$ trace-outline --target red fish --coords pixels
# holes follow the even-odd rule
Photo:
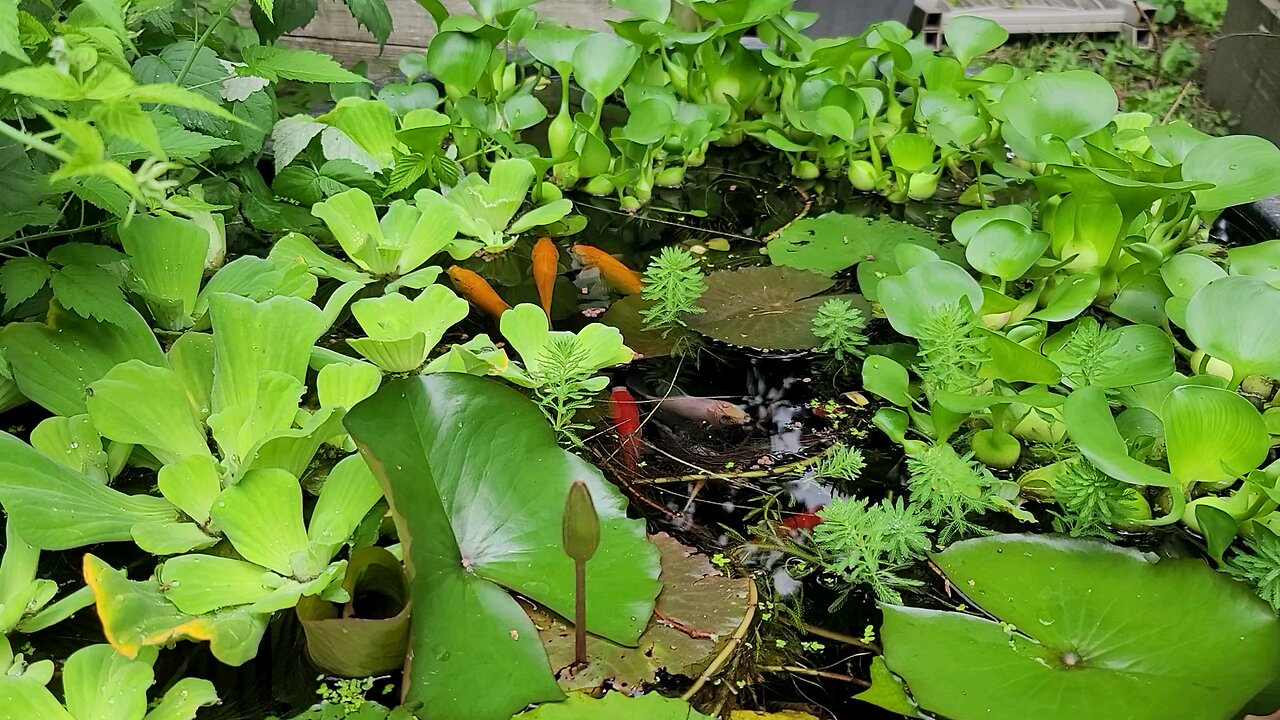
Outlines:
[[[784,527],[793,530],[811,530],[824,520],[814,512],[790,513],[782,518],[781,523]]]
[[[558,269],[559,252],[554,242],[548,237],[542,237],[536,243],[532,252],[532,274],[544,312],[550,317],[553,289]]]
[[[612,389],[610,402],[613,425],[621,440],[620,454],[627,467],[632,470],[637,470],[638,466],[641,435],[641,425],[636,400],[625,387],[618,386]]]

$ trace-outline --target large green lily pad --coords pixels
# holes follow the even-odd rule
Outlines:
[[[575,632],[572,623],[541,608],[526,608],[537,627],[561,688],[567,692],[594,690],[607,685],[616,690],[628,693],[654,683],[659,671],[690,677],[700,674],[729,641],[747,613],[750,578],[727,578],[712,566],[708,559],[665,533],[660,533],[649,538],[660,549],[662,568],[660,578],[663,586],[656,603],[656,611],[635,647],[626,647],[597,636],[588,636],[588,664],[573,668]]]
[[[634,697],[614,692],[599,698],[576,694],[562,702],[545,704],[517,717],[523,720],[598,720],[605,717],[611,720],[712,720],[709,716],[699,713],[684,701],[652,693]]]
[[[886,217],[873,218],[836,213],[828,213],[817,217],[804,219],[792,224],[768,242],[767,251],[774,265],[786,266],[831,275],[858,263],[892,255],[893,246],[908,243],[935,250],[941,246],[937,235],[920,227]]]
[[[659,588],[658,550],[645,539],[643,522],[626,518],[624,497],[593,466],[561,448],[538,408],[521,394],[499,383],[471,376],[444,373],[390,383],[349,412],[345,425],[382,483],[403,545],[412,601],[410,658],[406,675],[407,701],[422,701],[436,720],[505,720],[527,704],[562,699],[534,626],[509,591],[524,595],[562,615],[572,614],[574,603],[574,566],[561,547],[561,516],[571,482],[581,480],[589,486],[602,525],[599,550],[587,564],[587,614],[589,630],[618,643],[635,646],[650,617]]]
[[[806,270],[775,266],[765,266],[711,273],[707,278],[707,290],[698,302],[707,312],[687,317],[686,323],[691,329],[718,340],[732,344],[770,350],[798,350],[815,348],[821,343],[811,330],[812,321],[819,307],[830,299],[842,299],[850,302],[869,318],[871,308],[861,296],[854,294],[814,297],[834,286],[833,280]]]
[[[1002,623],[966,614],[893,606],[884,607],[883,637],[886,662],[893,671],[904,678],[920,707],[953,720],[1162,720],[1186,716],[1190,707],[1199,720],[1230,720],[1280,673],[1280,618],[1244,584],[1237,583],[1198,560],[1164,559],[1100,542],[1028,535],[1003,535],[961,542],[933,556],[953,584]]]

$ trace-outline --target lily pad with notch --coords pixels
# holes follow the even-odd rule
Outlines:
[[[892,257],[894,246],[904,243],[914,244],[937,252],[942,245],[936,234],[912,224],[884,217],[873,218],[837,213],[828,213],[817,217],[800,220],[787,227],[767,244],[767,250],[773,264],[808,270],[827,275],[831,275],[861,262]]]
[[[811,331],[812,320],[821,304],[833,298],[849,301],[866,316],[870,316],[870,306],[862,296],[855,294],[819,295],[835,286],[834,280],[806,270],[775,266],[765,266],[713,273],[707,277],[707,290],[698,302],[707,312],[687,318],[686,323],[692,329],[714,339],[731,344],[769,350],[801,350],[816,348],[821,341]]]

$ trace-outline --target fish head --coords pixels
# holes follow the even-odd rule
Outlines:
[[[735,404],[725,401],[717,401],[715,407],[711,410],[714,416],[720,425],[725,426],[739,426],[744,425],[750,422],[751,418],[742,408]]]

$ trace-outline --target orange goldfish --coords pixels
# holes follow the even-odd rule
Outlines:
[[[532,252],[532,272],[534,280],[544,312],[550,317],[551,309],[553,288],[558,269],[559,252],[554,242],[548,237],[542,237],[536,243]]]
[[[490,315],[496,320],[500,319],[502,315],[510,306],[496,293],[492,287],[483,277],[476,273],[460,266],[454,265],[446,271],[459,294]]]
[[[593,246],[582,244],[574,244],[571,249],[572,253],[582,265],[597,268],[605,282],[612,288],[621,293],[630,295],[639,293],[643,288],[642,276],[607,253]]]

